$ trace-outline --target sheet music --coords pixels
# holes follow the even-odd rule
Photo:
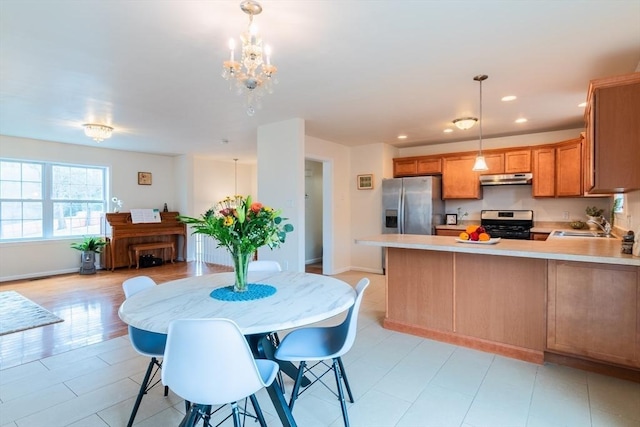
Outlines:
[[[131,215],[132,223],[161,223],[160,209],[131,209],[130,211]]]

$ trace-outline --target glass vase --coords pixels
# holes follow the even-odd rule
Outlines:
[[[237,252],[232,252],[231,255],[233,259],[234,265],[234,272],[235,276],[234,289],[233,287],[234,292],[243,292],[247,291],[248,287],[247,279],[248,269],[248,265],[252,254],[248,253],[243,253],[239,251]]]

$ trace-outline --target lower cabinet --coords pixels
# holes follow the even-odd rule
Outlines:
[[[463,230],[445,229],[436,229],[436,235],[439,236],[443,236],[458,237]]]
[[[536,233],[531,233],[530,239],[532,240],[541,241],[546,241],[549,236],[550,233],[534,232]]]
[[[628,266],[560,261],[550,261],[548,263],[548,291],[547,346],[548,350],[626,366],[640,367],[640,267]]]

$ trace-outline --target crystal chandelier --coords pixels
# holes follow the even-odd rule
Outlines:
[[[489,77],[486,75],[479,75],[475,77],[474,76],[474,80],[479,82],[480,91],[479,102],[479,149],[472,171],[484,171],[489,170],[482,152],[482,82]]]
[[[101,142],[105,139],[111,138],[113,127],[108,126],[99,124],[83,124],[85,135],[91,138],[97,142]]]
[[[222,77],[231,82],[235,81],[238,95],[245,93],[247,97],[247,114],[253,117],[256,108],[260,108],[260,101],[264,94],[273,92],[272,86],[277,83],[275,76],[277,69],[271,62],[271,52],[269,46],[265,45],[263,49],[262,39],[258,36],[257,31],[253,23],[253,16],[262,13],[262,6],[254,0],[245,0],[240,4],[241,10],[249,15],[249,25],[247,30],[241,35],[242,49],[240,62],[235,61],[235,40],[231,38],[229,42],[230,54],[230,59],[223,62],[223,68]],[[265,55],[263,60],[263,50]]]

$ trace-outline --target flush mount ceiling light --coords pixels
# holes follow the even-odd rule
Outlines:
[[[479,75],[475,77],[474,76],[474,80],[479,82],[479,94],[480,92],[479,101],[479,149],[472,171],[484,171],[488,170],[488,168],[484,157],[482,153],[482,82],[489,77],[486,75]]]
[[[257,34],[257,30],[253,23],[253,17],[262,12],[262,6],[254,0],[245,0],[240,5],[241,10],[250,16],[248,30],[241,35],[242,48],[241,53],[241,61],[237,62],[234,57],[235,39],[229,39],[230,59],[223,62],[223,68],[222,77],[231,82],[236,82],[237,94],[242,95],[243,93],[247,95],[247,114],[252,117],[255,113],[255,109],[260,107],[260,100],[264,94],[273,92],[272,86],[277,83],[275,76],[277,69],[271,62],[271,51],[269,46],[264,46],[265,57],[263,60],[263,47],[262,40]]]
[[[91,138],[96,142],[100,142],[111,137],[113,129],[114,128],[109,126],[98,124],[83,124],[85,135]]]
[[[456,127],[462,130],[467,130],[473,127],[478,120],[477,118],[473,117],[464,117],[462,118],[458,118],[454,120],[453,121]]]

